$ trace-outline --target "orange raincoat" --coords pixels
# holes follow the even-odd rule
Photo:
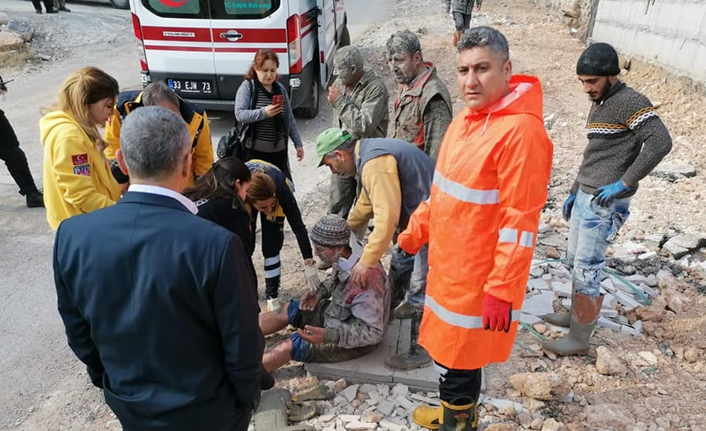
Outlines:
[[[509,356],[513,345],[526,288],[541,211],[545,203],[552,162],[553,146],[544,129],[542,110],[542,92],[539,80],[535,77],[516,75],[510,81],[511,93],[489,108],[479,112],[466,109],[457,116],[447,130],[437,162],[430,199],[420,205],[413,215],[406,230],[398,238],[400,247],[415,254],[423,244],[429,243],[429,266],[424,313],[418,341],[438,364],[452,369],[469,370],[478,369],[492,362],[504,362]],[[512,321],[509,333],[485,330],[482,326],[483,297],[487,294],[511,303]]]

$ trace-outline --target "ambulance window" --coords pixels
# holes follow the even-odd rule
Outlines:
[[[270,15],[274,12],[279,9],[281,0],[210,0],[213,11],[213,19],[258,19],[266,17]]]
[[[142,0],[142,4],[149,10],[155,14],[162,17],[179,18],[208,18],[208,0]]]

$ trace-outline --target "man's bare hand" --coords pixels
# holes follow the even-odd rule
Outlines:
[[[341,91],[339,87],[333,84],[330,88],[329,86],[327,98],[330,103],[334,104],[341,96]]]
[[[313,311],[317,306],[320,300],[320,298],[317,292],[313,290],[307,290],[304,294],[300,300],[299,305],[299,309],[303,311]]]
[[[299,335],[300,333],[301,338],[313,344],[319,344],[323,342],[325,338],[325,328],[308,325],[305,325],[304,329],[298,330]]]
[[[360,286],[367,287],[369,278],[372,274],[373,268],[369,267],[360,262],[356,263],[351,272],[351,281],[355,284]]]

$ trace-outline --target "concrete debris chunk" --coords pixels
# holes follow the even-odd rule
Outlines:
[[[697,174],[696,168],[692,165],[684,161],[678,160],[665,160],[660,163],[649,175],[657,177],[673,182],[679,179],[695,177]]]
[[[596,368],[599,373],[605,375],[613,375],[622,376],[626,375],[628,371],[627,368],[616,354],[615,354],[605,346],[599,346],[596,351],[597,353]]]
[[[377,424],[379,422],[384,418],[383,414],[375,410],[366,410],[361,416],[361,422],[368,423],[373,423]]]
[[[545,292],[543,291],[526,299],[523,304],[522,312],[524,313],[536,316],[542,316],[553,312],[552,303],[554,299],[554,293],[550,292]]]
[[[397,405],[403,408],[409,412],[413,411],[415,407],[413,403],[403,396],[399,395],[396,395],[394,399]]]
[[[410,397],[411,398],[416,401],[418,401],[421,403],[430,405],[434,406],[438,406],[440,405],[440,401],[438,399],[434,399],[430,398],[417,394],[412,393]]]
[[[523,313],[522,313],[520,317],[520,322],[533,326],[536,324],[543,322],[544,321],[540,318],[536,316]]]
[[[640,303],[635,300],[632,296],[624,292],[620,291],[615,291],[614,295],[618,302],[623,306],[626,311],[630,311],[640,306]]]
[[[355,422],[351,422],[345,425],[345,429],[351,431],[377,430],[377,423],[368,423],[356,421]]]
[[[395,409],[396,408],[395,404],[385,399],[383,399],[379,401],[377,408],[385,417],[390,416]]]
[[[380,428],[386,429],[390,431],[402,431],[408,428],[406,428],[406,427],[393,422],[387,419],[383,419],[378,424]]]
[[[609,319],[602,316],[598,318],[597,323],[598,326],[610,329],[616,331],[620,331],[622,325],[610,319]]]
[[[391,392],[393,395],[397,395],[406,396],[409,392],[409,388],[405,385],[398,383],[392,388]]]
[[[560,400],[566,396],[571,392],[571,387],[567,380],[560,374],[548,372],[540,373],[524,373],[516,374],[510,377],[510,382],[513,387],[525,396],[540,400]]]
[[[523,409],[522,404],[509,400],[501,399],[490,397],[485,397],[482,402],[483,405],[489,405],[493,406],[497,410],[503,410],[509,408],[514,409],[515,413],[520,413]]]
[[[356,398],[359,386],[359,385],[355,384],[357,385],[352,385],[343,390],[338,395],[342,396],[350,402],[351,402]]]
[[[676,259],[680,259],[690,253],[706,245],[706,239],[703,235],[689,234],[681,234],[670,239],[664,244],[663,249],[672,255]]]

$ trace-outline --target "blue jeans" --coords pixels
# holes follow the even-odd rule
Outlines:
[[[407,302],[415,308],[423,309],[424,304],[428,270],[428,245],[424,245],[415,256],[406,256],[404,252],[399,248],[399,244],[394,246],[391,258],[391,272],[395,272],[401,278],[406,278],[411,277],[410,286],[405,295],[405,302]]]
[[[629,205],[631,198],[616,199],[609,207],[601,207],[593,200],[594,196],[579,190],[571,214],[569,239],[566,262],[572,270],[572,277],[577,293],[593,297],[599,296],[601,284],[601,272],[605,262],[605,255],[609,244],[614,240],[622,226],[629,216]]]

